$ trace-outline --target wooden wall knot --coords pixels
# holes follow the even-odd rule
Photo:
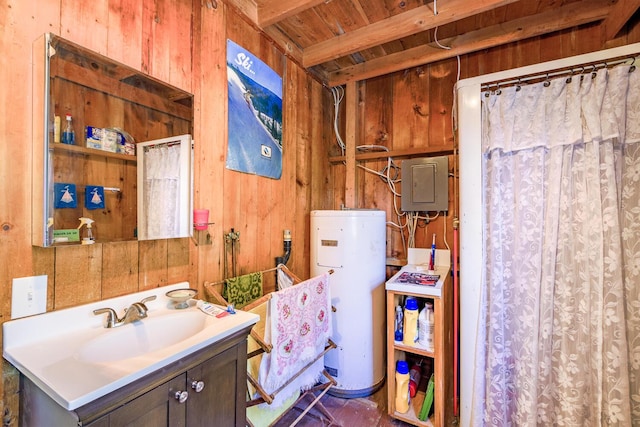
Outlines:
[[[417,104],[414,104],[413,109],[415,113],[423,117],[428,117],[428,113],[424,113],[421,106]]]
[[[11,224],[5,222],[5,223],[2,224],[2,231],[8,232],[9,231],[13,228]]]

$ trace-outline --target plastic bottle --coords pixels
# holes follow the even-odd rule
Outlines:
[[[409,382],[409,392],[411,398],[415,397],[418,387],[420,383],[421,375],[421,365],[416,363],[411,368],[409,372],[410,379]]]
[[[72,117],[69,113],[66,116],[66,124],[62,134],[62,143],[72,145],[76,144],[75,143],[75,135],[72,122]]]
[[[396,378],[395,401],[395,411],[402,413],[406,413],[409,408],[409,402],[410,398],[409,393],[409,382],[410,378],[408,365],[406,361],[398,360],[396,363],[396,372],[395,376]]]
[[[402,308],[399,304],[397,307],[396,305],[395,327],[394,340],[398,342],[402,342],[403,340],[403,313]]]
[[[403,340],[403,344],[409,346],[415,346],[418,338],[417,332],[418,326],[418,301],[414,298],[408,298],[405,303],[404,318],[404,326],[403,330],[404,334]]]
[[[431,351],[434,351],[434,337],[435,321],[433,307],[433,303],[427,302],[418,317],[418,341],[419,345]]]
[[[79,217],[80,223],[79,227],[78,225],[78,230],[80,230],[83,225],[86,225],[86,235],[82,238],[82,242],[80,242],[84,245],[90,244],[94,244],[95,242],[93,235],[92,229],[92,225],[94,222],[94,220],[85,217],[81,217],[80,219]]]
[[[61,141],[61,121],[60,116],[55,116],[54,119],[54,143],[60,143]]]

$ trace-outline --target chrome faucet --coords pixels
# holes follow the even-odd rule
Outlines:
[[[114,328],[125,324],[130,323],[146,318],[148,310],[146,303],[156,299],[156,295],[152,295],[138,302],[133,303],[129,307],[125,309],[123,317],[120,319],[114,309],[110,308],[102,308],[92,311],[96,315],[107,313],[105,328]]]

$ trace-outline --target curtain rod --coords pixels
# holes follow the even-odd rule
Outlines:
[[[548,81],[551,77],[566,76],[583,75],[588,72],[593,74],[598,70],[622,64],[627,63],[631,66],[630,72],[635,70],[635,66],[636,56],[626,56],[621,58],[616,58],[611,60],[587,63],[571,67],[564,68],[549,72],[539,73],[527,75],[521,77],[495,81],[496,82],[485,83],[481,85],[481,92],[486,92],[484,96],[489,96],[489,92],[493,89],[499,94],[501,88],[522,84],[533,81]]]

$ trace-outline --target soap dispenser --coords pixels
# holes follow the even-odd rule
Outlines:
[[[80,223],[78,230],[80,230],[84,224],[85,226],[86,224],[86,234],[82,239],[82,243],[83,245],[87,244],[91,244],[95,243],[92,230],[92,225],[94,222],[94,220],[85,217],[81,217],[80,219],[79,217]]]

